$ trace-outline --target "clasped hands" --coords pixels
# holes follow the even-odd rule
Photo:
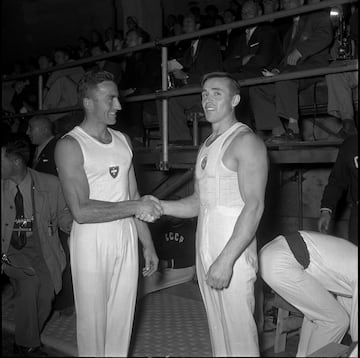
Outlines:
[[[136,213],[135,212],[135,217],[140,220],[147,222],[153,222],[158,219],[163,215],[164,211],[159,199],[151,195],[145,195],[138,200],[139,204],[139,207]]]

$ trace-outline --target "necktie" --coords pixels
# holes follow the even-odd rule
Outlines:
[[[23,197],[19,189],[18,185],[15,187],[17,188],[17,192],[14,199],[16,211],[16,216],[14,226],[14,230],[12,234],[11,243],[11,244],[15,249],[19,250],[23,248],[26,244],[27,240],[25,231],[19,231],[19,227],[20,229],[22,225],[20,220],[24,219],[24,210]]]
[[[192,41],[191,44],[191,51],[192,57],[195,57],[196,50],[195,43],[196,45],[196,41]]]
[[[39,154],[38,156],[39,152],[38,147],[36,147],[34,154],[34,160],[33,158],[32,168],[35,168],[39,160]]]
[[[246,43],[248,44],[249,41],[251,36],[251,30],[252,29],[248,28],[245,30],[246,34]]]
[[[292,40],[295,36],[297,31],[299,20],[300,19],[294,19],[293,23],[292,38],[291,36]]]

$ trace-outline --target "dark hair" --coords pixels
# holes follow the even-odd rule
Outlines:
[[[240,94],[240,85],[238,81],[230,74],[226,72],[210,72],[212,73],[208,73],[203,76],[201,81],[201,85],[203,88],[204,83],[208,80],[214,78],[225,78],[229,80],[230,82],[230,89],[231,91],[234,95],[239,94]]]
[[[29,141],[18,135],[15,134],[8,136],[4,142],[3,140],[2,147],[5,148],[5,152],[6,156],[10,156],[15,157],[22,160],[22,161],[26,166],[28,164],[30,157],[30,145]]]
[[[80,102],[82,103],[82,100],[89,97],[89,92],[97,87],[97,85],[105,81],[114,81],[114,77],[112,73],[106,71],[92,70],[87,72],[86,72],[80,80],[78,86],[78,97]]]

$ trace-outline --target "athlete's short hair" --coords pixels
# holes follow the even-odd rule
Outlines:
[[[114,77],[112,73],[106,71],[92,70],[85,73],[79,82],[78,87],[78,94],[79,102],[82,103],[83,98],[89,98],[90,94],[90,90],[96,89],[97,85],[105,81],[114,81]]]
[[[230,74],[226,72],[212,72],[204,75],[201,81],[201,86],[203,87],[205,82],[210,79],[215,78],[225,78],[229,80],[231,93],[234,95],[240,94],[240,85],[238,81]]]

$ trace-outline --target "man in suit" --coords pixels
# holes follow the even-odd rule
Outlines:
[[[25,139],[11,138],[1,147],[2,209],[1,213],[2,263],[2,270],[10,279],[16,288],[15,303],[15,338],[14,351],[22,356],[42,356],[46,354],[40,349],[40,334],[51,311],[51,304],[55,294],[61,290],[62,284],[61,275],[66,263],[65,256],[58,235],[58,227],[69,233],[72,223],[72,218],[65,202],[58,179],[54,176],[35,171],[27,167],[30,154],[29,144]]]
[[[263,71],[263,76],[272,76],[282,73],[298,71],[327,66],[329,59],[329,48],[333,38],[333,33],[328,10],[327,9],[293,17],[293,25],[286,35],[283,42],[283,50],[284,56],[279,64],[274,68],[268,68]],[[281,141],[296,140],[301,139],[298,122],[299,117],[298,110],[298,92],[305,89],[316,82],[318,78],[313,77],[309,78],[282,81],[279,81],[274,84],[269,84],[252,87],[250,89],[250,98],[255,117],[256,127],[258,131],[271,131],[272,136],[271,140]],[[284,10],[294,9],[303,5],[303,0],[283,0]]]
[[[27,132],[32,144],[36,146],[35,153],[33,160],[32,168],[37,171],[58,176],[54,156],[55,148],[57,140],[53,133],[53,124],[48,117],[42,116],[35,116],[30,119]],[[61,312],[61,314],[70,315],[74,312],[74,302],[70,262],[70,257],[68,243],[68,234],[60,230],[59,231],[59,235],[62,246],[66,255],[66,266],[63,272],[62,279],[63,284],[61,292],[56,297],[54,304],[54,309]]]
[[[269,24],[263,24],[247,27],[236,39],[237,41],[230,44],[224,60],[224,69],[231,74],[237,79],[241,80],[243,79],[262,76],[262,69],[275,66],[281,59],[282,52],[280,40],[277,31]],[[241,101],[239,105],[236,109],[236,114],[237,118],[246,124],[252,127],[253,115],[251,109],[249,97],[249,87],[241,87]],[[248,0],[242,6],[242,20],[249,20],[258,17],[262,15],[262,10],[259,3],[252,0]]]
[[[204,37],[200,38],[194,38],[182,57],[177,60],[183,66],[182,70],[177,70],[173,71],[175,78],[182,80],[184,84],[190,86],[199,85],[201,79],[203,75],[210,72],[219,71],[222,69],[222,58],[220,46],[216,40],[210,37]],[[186,122],[186,116],[185,111],[199,105],[199,111],[201,111],[201,103],[200,96],[197,94],[178,97],[172,97],[169,102],[169,141],[191,141],[191,135]],[[194,33],[200,29],[200,24],[198,19],[194,16],[190,14],[184,18],[183,27],[185,33]]]

